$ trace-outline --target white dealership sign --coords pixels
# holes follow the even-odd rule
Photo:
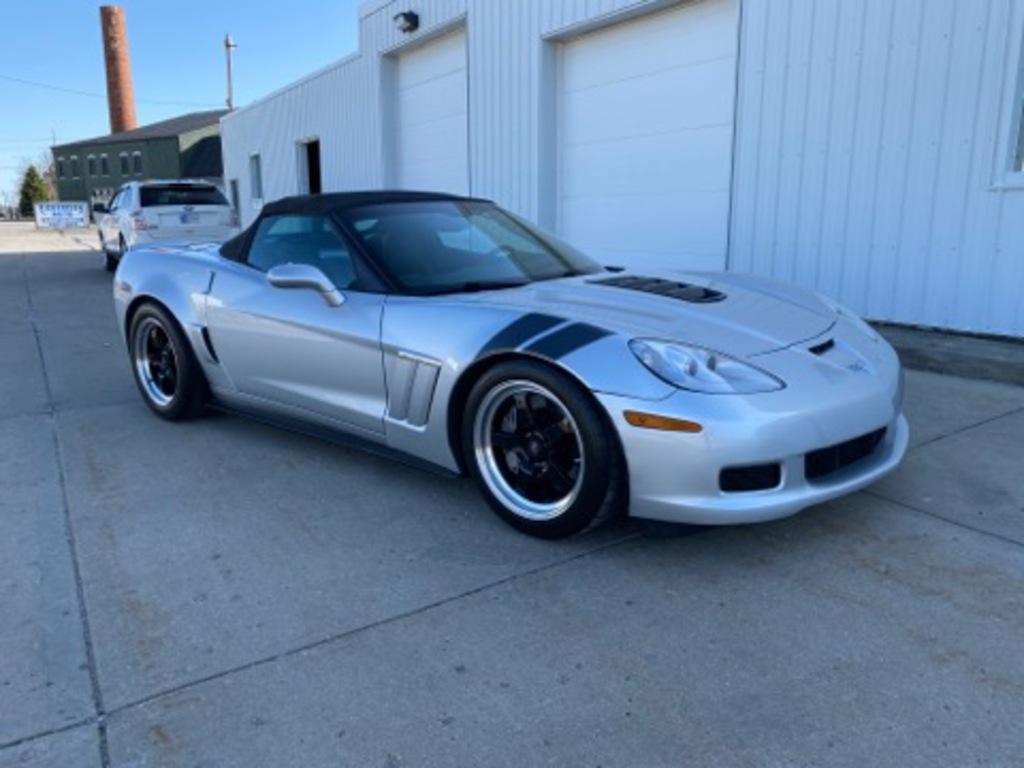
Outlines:
[[[84,228],[89,226],[89,208],[86,202],[44,202],[34,204],[35,221],[37,228],[69,229],[74,228]]]

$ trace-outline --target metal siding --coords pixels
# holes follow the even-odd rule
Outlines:
[[[496,200],[502,205],[534,220],[546,217],[540,207],[549,175],[541,160],[549,150],[541,94],[551,73],[544,65],[545,51],[555,44],[549,38],[569,33],[581,25],[617,20],[619,14],[652,11],[670,4],[662,0],[422,0],[416,7],[421,27],[413,36],[400,33],[393,24],[394,2],[366,6],[369,11],[360,21],[360,52],[231,114],[222,120],[225,178],[239,180],[243,221],[248,224],[258,213],[248,201],[248,155],[260,152],[265,201],[298,192],[297,140],[315,135],[321,137],[324,191],[380,187],[385,183],[386,151],[381,119],[388,78],[383,76],[382,59],[439,30],[465,23],[469,66],[469,156],[471,193]]]
[[[1002,150],[1006,83],[1018,73],[1024,0],[843,0],[745,0],[742,21],[730,268],[762,273],[817,289],[875,319],[1014,335],[1024,335],[1024,189],[994,187],[993,157]]]
[[[1024,189],[993,188],[993,155],[1004,142],[1006,76],[1019,66],[1024,0],[743,0],[739,64],[729,263],[731,269],[764,273],[820,290],[877,319],[1019,335],[1024,334]],[[226,179],[239,179],[245,221],[255,216],[246,199],[249,152],[261,152],[266,199],[297,192],[296,141],[314,135],[321,137],[325,191],[377,187],[384,183],[383,57],[440,28],[465,23],[469,65],[469,155],[471,191],[536,220],[551,224],[553,99],[547,98],[557,41],[598,24],[669,4],[644,0],[423,0],[417,6],[422,28],[413,37],[400,34],[390,19],[398,5],[380,2],[361,20],[360,53],[223,119]]]

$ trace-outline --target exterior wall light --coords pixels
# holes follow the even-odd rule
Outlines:
[[[397,27],[402,33],[411,33],[416,31],[419,27],[419,15],[411,11],[406,11],[397,14],[393,17]]]

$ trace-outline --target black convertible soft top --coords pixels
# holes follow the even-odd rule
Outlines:
[[[445,193],[393,190],[370,190],[312,195],[300,195],[285,197],[268,203],[264,205],[257,219],[245,230],[235,237],[224,242],[220,249],[221,254],[227,258],[237,260],[241,258],[246,240],[262,218],[273,215],[292,214],[329,214],[333,212],[361,206],[391,203],[434,201],[447,200],[489,202],[479,198],[474,198]]]
[[[282,198],[266,204],[261,211],[262,215],[317,213],[321,214],[360,206],[391,203],[448,200],[468,201],[476,199],[447,193],[391,190],[378,190],[331,193],[312,195],[299,195]]]

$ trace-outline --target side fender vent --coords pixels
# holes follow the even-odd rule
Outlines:
[[[201,330],[201,337],[207,352],[214,362],[219,364],[219,360],[212,343],[209,333],[208,328],[204,326]]]
[[[629,275],[620,276],[589,280],[591,284],[603,285],[652,294],[683,301],[694,303],[710,303],[722,301],[726,298],[726,294],[713,289],[682,282],[677,282],[663,279]]]
[[[427,423],[440,370],[440,362],[399,351],[395,357],[388,383],[388,417],[393,421],[406,423],[410,426],[421,427]]]

